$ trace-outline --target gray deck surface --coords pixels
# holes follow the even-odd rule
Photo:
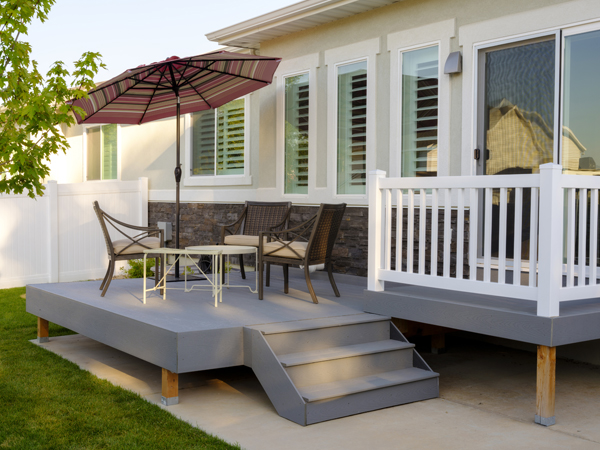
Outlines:
[[[283,283],[280,268],[274,267],[270,287],[265,288],[264,300],[260,300],[246,288],[232,288],[223,290],[223,301],[216,309],[210,291],[194,291],[189,293],[168,289],[166,302],[156,293],[149,295],[146,305],[142,303],[142,279],[114,280],[104,298],[100,296],[100,281],[27,285],[27,311],[41,317],[176,373],[227,367],[244,364],[243,327],[248,326],[311,319],[363,314],[362,305],[365,279],[355,280],[339,275],[341,298],[336,298],[325,274],[315,274],[312,281],[320,303],[314,305],[308,293],[305,282],[299,271],[290,270],[290,291],[288,295],[283,293]],[[254,285],[254,273],[249,273],[245,281],[234,272],[231,283]],[[148,286],[152,286],[153,281],[147,280]]]
[[[535,302],[504,297],[475,294],[424,287],[386,283],[386,290],[382,292],[365,291],[364,311],[372,313],[389,315],[395,317],[493,336],[541,345],[555,346],[600,339],[600,299],[591,299],[561,303],[559,316],[549,318],[537,316],[537,306]]]

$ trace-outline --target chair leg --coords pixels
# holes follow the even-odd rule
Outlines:
[[[305,277],[308,289],[312,299],[315,304],[318,304],[318,300],[314,291],[311,280],[310,279],[309,270],[309,266],[307,263],[304,267]]]
[[[105,285],[101,294],[101,297],[105,297],[104,296],[112,280],[112,278],[114,274],[115,263],[112,259],[109,264],[109,268],[107,274],[107,278],[106,285]]]
[[[107,269],[107,271],[103,280],[99,288],[99,290],[103,290],[104,287],[109,277],[111,264],[110,265],[110,261],[109,260],[109,265]]]
[[[289,293],[289,266],[288,264],[284,264],[283,266],[284,284],[284,293],[287,294]]]
[[[257,269],[259,272],[258,294],[258,296],[259,300],[263,300],[263,266],[262,261],[257,261]]]
[[[333,265],[330,261],[327,266],[328,273],[330,282],[333,289],[336,297],[340,297],[340,294],[333,277],[333,271],[332,273]]]
[[[267,263],[266,264],[266,282],[265,284],[268,288],[270,285],[270,275],[271,263],[269,262]]]
[[[245,270],[244,266],[243,255],[239,255],[239,259],[240,269],[242,279],[246,279]]]

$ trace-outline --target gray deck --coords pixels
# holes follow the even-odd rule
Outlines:
[[[363,291],[367,279],[337,275],[341,298],[336,298],[325,274],[317,273],[312,279],[320,304],[313,304],[300,271],[290,270],[290,293],[285,296],[279,267],[274,269],[271,287],[265,288],[265,299],[261,300],[244,288],[223,289],[223,302],[216,309],[209,291],[196,291],[186,293],[179,291],[168,291],[166,302],[158,294],[149,296],[145,306],[142,302],[142,279],[114,280],[104,298],[100,296],[99,281],[28,285],[27,290],[27,312],[68,328],[83,335],[176,373],[244,365],[243,327],[248,326],[301,320],[362,314]],[[232,283],[245,283],[237,274],[232,274]],[[254,274],[250,273],[246,282],[254,284]]]
[[[600,299],[591,299],[561,303],[560,316],[549,318],[536,316],[536,302],[503,297],[480,295],[432,288],[386,283],[386,292],[365,291],[364,311],[376,314],[383,314],[403,319],[535,344],[549,346],[557,346],[600,339]]]

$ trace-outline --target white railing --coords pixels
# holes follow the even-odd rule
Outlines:
[[[598,223],[600,178],[569,175],[562,175],[562,167],[553,163],[540,166],[540,174],[524,175],[420,178],[385,178],[385,172],[375,171],[369,174],[369,290],[384,291],[386,281],[536,301],[538,316],[558,316],[560,301],[600,297],[600,288],[597,263],[598,251]],[[512,259],[507,254],[507,248],[512,248]]]
[[[97,200],[103,209],[123,221],[138,225],[148,225],[148,178],[141,178],[137,181],[107,181],[70,184],[58,184],[53,181],[47,182],[44,196],[32,199],[24,195],[0,195],[0,289],[36,283],[71,281],[102,278],[108,266],[107,250],[101,230],[92,207],[92,201]]]

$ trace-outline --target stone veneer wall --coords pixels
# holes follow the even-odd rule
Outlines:
[[[180,246],[203,245],[216,244],[220,242],[221,225],[235,222],[243,210],[243,204],[189,203],[182,203],[180,207],[181,214],[180,225]],[[367,276],[368,234],[368,207],[347,207],[334,250],[334,272],[361,276]],[[154,225],[158,222],[171,222],[175,232],[174,218],[175,204],[163,202],[149,202],[149,225]],[[318,210],[318,206],[293,206],[290,221],[290,228],[311,218]],[[451,274],[455,274],[456,254],[455,242],[456,236],[456,211],[453,211],[452,218],[453,243],[452,250]],[[438,259],[441,263],[443,256],[443,211],[440,211],[439,218],[440,239],[438,245]],[[427,238],[426,271],[430,271],[430,240],[431,218],[428,213],[427,222],[428,234]],[[465,225],[464,273],[468,274],[467,256],[468,252],[468,214]],[[418,270],[418,211],[415,213],[415,270]],[[403,230],[403,240],[407,239],[407,215],[405,211]],[[395,235],[395,211],[393,221],[393,235]],[[174,239],[166,244],[173,248]],[[442,264],[438,264],[438,271],[441,275]],[[248,265],[254,262],[244,260]],[[402,259],[406,262],[406,254]],[[393,239],[392,245],[396,247]]]

